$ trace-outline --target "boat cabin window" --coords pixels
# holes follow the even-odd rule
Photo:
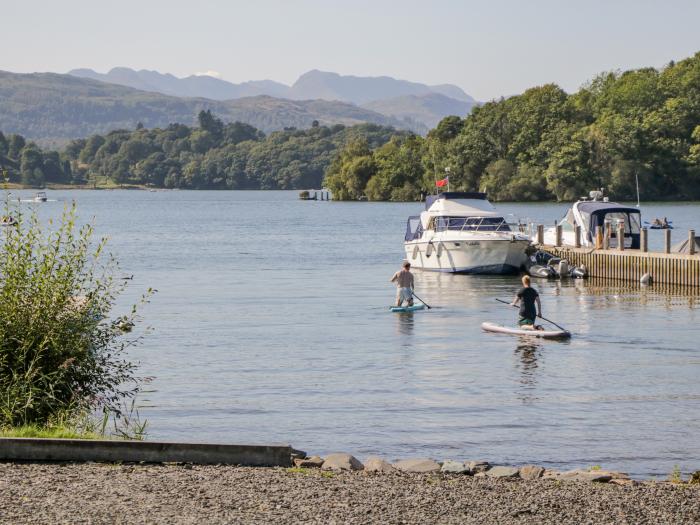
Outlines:
[[[405,240],[408,241],[414,240],[420,238],[423,232],[423,228],[419,216],[412,216],[408,218],[406,231],[405,236]]]
[[[459,217],[439,216],[431,218],[430,224],[430,228],[436,231],[454,230],[457,231],[491,231],[508,232],[512,230],[503,217]]]

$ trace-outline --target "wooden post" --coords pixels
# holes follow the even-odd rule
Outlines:
[[[556,235],[555,246],[557,247],[561,247],[562,245],[562,227],[559,223],[556,227]]]
[[[575,247],[580,249],[581,245],[581,228],[578,224],[574,226],[575,240]]]
[[[605,223],[603,229],[604,227],[603,236],[603,248],[604,250],[608,250],[610,246],[610,230],[609,223]]]
[[[602,249],[603,243],[603,230],[602,228],[599,224],[595,229],[595,248],[598,249]]]
[[[543,245],[544,243],[544,227],[542,224],[538,224],[540,225],[537,225],[537,244],[539,245]]]
[[[664,253],[669,254],[671,251],[671,230],[669,229],[665,229],[664,232]]]
[[[693,230],[689,230],[688,235],[689,248],[689,252],[687,252],[691,255],[693,255],[696,253],[695,248],[695,231]]]
[[[619,224],[617,230],[617,238],[618,250],[622,251],[626,248],[624,247],[625,241],[624,232],[625,232],[624,228],[624,224]]]
[[[648,229],[645,227],[641,229],[640,234],[640,251],[644,253],[648,252]]]

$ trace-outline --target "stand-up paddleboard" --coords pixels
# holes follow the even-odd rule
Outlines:
[[[411,312],[421,310],[425,308],[425,304],[416,304],[411,306],[391,307],[390,310],[392,312],[396,312],[400,313],[405,312]]]
[[[539,337],[541,338],[562,339],[571,337],[571,333],[565,330],[531,330],[507,327],[488,322],[481,323],[481,328],[486,331],[513,335]]]

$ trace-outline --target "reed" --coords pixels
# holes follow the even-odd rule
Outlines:
[[[75,422],[90,420],[92,414],[102,414],[123,421],[125,402],[135,396],[144,380],[136,375],[136,365],[128,360],[125,353],[130,346],[140,343],[141,337],[128,334],[124,329],[139,321],[137,311],[153,292],[150,288],[126,315],[113,316],[112,311],[116,299],[126,286],[126,281],[115,278],[119,263],[106,250],[106,239],[95,240],[92,225],[77,226],[75,204],[66,207],[59,220],[42,226],[35,211],[27,212],[7,197],[4,206],[4,214],[15,219],[15,225],[2,227],[0,249],[0,429],[16,428],[18,432],[42,431],[62,433],[65,425],[74,429],[81,426]]]

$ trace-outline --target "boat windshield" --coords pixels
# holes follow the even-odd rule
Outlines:
[[[605,214],[605,222],[610,221],[615,228],[620,224],[624,224],[624,229],[626,234],[639,234],[641,229],[641,214],[637,213],[615,212]]]
[[[405,236],[405,240],[408,241],[414,240],[420,238],[423,232],[423,228],[420,220],[420,216],[410,216],[407,222],[407,226]]]
[[[459,231],[489,231],[508,232],[513,231],[503,217],[460,217],[438,216],[431,219],[431,224],[436,231],[454,230]]]

